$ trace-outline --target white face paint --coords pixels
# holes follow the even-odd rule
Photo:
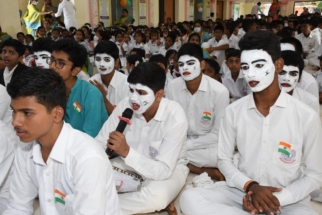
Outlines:
[[[105,75],[109,74],[113,71],[115,63],[115,61],[113,57],[107,54],[103,53],[104,54],[96,54],[95,57],[95,65],[98,71],[101,75]]]
[[[201,72],[200,63],[200,61],[196,58],[188,55],[184,55],[180,57],[178,61],[179,71],[181,75],[181,76],[185,81],[189,81],[193,80],[199,76]]]
[[[294,66],[289,65],[289,66],[284,65],[282,73],[281,71],[278,76],[279,84],[283,91],[287,92],[287,93],[291,91],[297,86],[299,78],[299,68]]]
[[[242,71],[245,78],[245,79],[253,92],[258,92],[262,91],[268,87],[269,86],[270,86],[274,79],[275,70],[275,66],[270,55],[265,51],[261,50],[246,50],[248,51],[243,51],[241,55],[241,71]]]
[[[152,89],[146,86],[139,84],[129,84],[130,91],[129,95],[129,99],[130,105],[133,110],[136,114],[142,114],[146,112],[148,108],[152,105],[155,99],[155,97],[154,93]]]
[[[48,69],[49,67],[48,61],[51,56],[51,55],[52,54],[47,51],[39,51],[34,53],[35,61],[37,67],[40,68]]]

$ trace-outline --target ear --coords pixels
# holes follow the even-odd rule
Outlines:
[[[204,60],[203,59],[200,63],[201,72],[202,71],[205,69],[206,64]]]
[[[72,73],[71,71],[72,76],[77,76],[80,72],[82,69],[79,67],[75,67],[72,71]]]
[[[64,111],[62,107],[58,106],[56,106],[56,107],[52,109],[51,113],[53,116],[54,122],[56,123],[60,123],[63,119],[64,115]]]
[[[156,91],[155,98],[155,100],[158,102],[160,102],[163,97],[164,93],[164,89],[160,89],[157,93]]]
[[[282,71],[284,66],[284,62],[283,58],[280,58],[276,60],[274,64],[275,64],[275,70],[277,71],[274,71],[278,74]]]

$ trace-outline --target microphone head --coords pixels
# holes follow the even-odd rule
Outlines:
[[[126,108],[122,114],[122,118],[123,117],[130,119],[132,118],[133,114],[133,110],[129,108]]]

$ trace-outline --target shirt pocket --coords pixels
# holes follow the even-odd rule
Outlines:
[[[149,145],[149,154],[150,158],[154,159],[154,161],[159,154],[159,150],[162,142],[162,140],[160,141],[151,141]]]
[[[214,120],[214,114],[211,112],[206,110],[204,111],[203,111],[198,115],[196,121],[197,119],[197,126],[203,131],[207,132],[211,131],[213,126]]]
[[[294,174],[297,172],[300,167],[302,158],[302,146],[300,145],[291,144],[283,142],[280,142],[278,146],[279,147],[276,147],[274,152],[273,155],[273,162],[277,165],[278,169],[282,171],[282,172]]]
[[[73,205],[75,197],[75,195],[73,194],[69,194],[71,195],[66,195],[65,200],[65,213],[63,214],[68,215],[72,215],[74,214],[73,209]]]

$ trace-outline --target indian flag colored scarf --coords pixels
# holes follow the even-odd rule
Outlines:
[[[41,16],[39,12],[36,7],[32,4],[29,4],[27,8],[27,12],[25,14],[23,18],[25,23],[28,34],[33,34],[31,35],[35,36],[35,31],[36,33],[37,28],[41,26]]]
[[[278,152],[283,154],[287,156],[288,158],[291,154],[291,145],[285,142],[280,142],[279,145]]]
[[[54,194],[55,192],[55,201],[56,203],[60,203],[65,205],[65,201],[64,199],[66,196],[67,195],[63,193],[56,189],[55,188]]]

